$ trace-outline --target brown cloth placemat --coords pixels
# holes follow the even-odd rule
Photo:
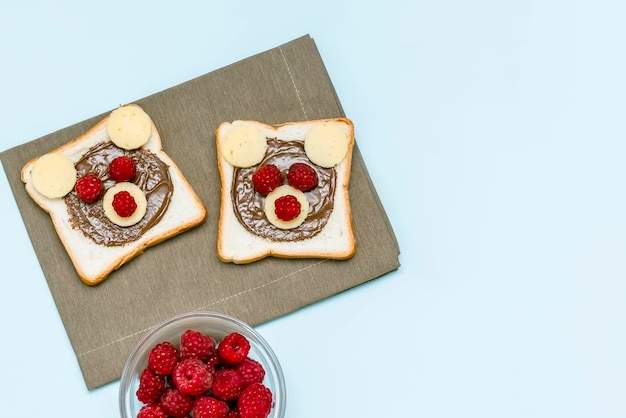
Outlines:
[[[1,160],[34,248],[89,389],[95,388],[120,378],[124,363],[133,347],[148,330],[169,317],[194,310],[213,310],[235,316],[255,326],[380,276],[399,268],[399,247],[388,219],[369,176],[358,147],[354,149],[351,178],[349,187],[358,251],[349,261],[309,259],[290,260],[269,258],[247,265],[235,265],[219,261],[216,254],[217,223],[219,215],[220,181],[215,150],[215,130],[221,122],[242,119],[258,120],[269,124],[345,116],[314,41],[307,35],[153,95],[136,101],[151,116],[161,135],[164,149],[179,166],[208,209],[208,217],[204,224],[147,250],[94,288],[82,283],[55,232],[49,216],[27,196],[19,172],[26,162],[55,148],[82,134],[103,118],[105,113],[1,153]]]

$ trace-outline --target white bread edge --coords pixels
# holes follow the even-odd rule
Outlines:
[[[273,126],[256,121],[244,120],[223,123],[216,129],[216,143],[218,164],[221,180],[221,200],[218,230],[217,249],[218,256],[222,261],[243,264],[254,262],[269,256],[284,258],[309,258],[350,259],[356,252],[356,241],[354,235],[348,188],[350,178],[352,154],[354,143],[354,129],[352,121],[345,118],[335,118],[300,122],[291,122]],[[347,134],[349,141],[348,148],[345,158],[335,166],[336,174],[336,185],[333,211],[324,229],[314,237],[298,241],[281,242],[263,238],[251,233],[241,225],[234,212],[231,197],[231,185],[233,180],[234,168],[222,155],[221,151],[223,138],[233,126],[248,125],[256,127],[267,137],[285,141],[303,141],[310,129],[320,123],[334,123]]]
[[[149,150],[159,157],[168,166],[174,190],[169,206],[160,221],[146,232],[139,240],[120,246],[105,246],[96,244],[80,231],[72,228],[64,198],[50,199],[39,193],[33,186],[31,179],[31,171],[34,164],[41,156],[37,157],[26,163],[21,172],[21,177],[27,192],[36,203],[50,215],[53,225],[73,264],[81,280],[88,285],[95,285],[103,281],[115,270],[142,253],[146,249],[202,223],[206,218],[207,212],[205,207],[174,161],[163,151],[161,139],[156,126],[152,122],[152,133],[148,141],[142,148]],[[64,155],[74,162],[78,161],[86,151],[95,145],[110,140],[106,131],[107,114],[105,118],[79,137],[50,152]]]

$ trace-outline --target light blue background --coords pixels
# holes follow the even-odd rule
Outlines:
[[[331,417],[526,418],[530,417],[605,418],[626,417],[626,60],[626,3],[617,0],[421,1],[270,1],[88,2],[67,0],[55,2],[23,1],[0,5],[0,150],[4,150],[304,35],[314,37],[346,113],[355,123],[358,144],[401,246],[401,269],[372,282],[258,327],[274,348],[287,375],[288,418]],[[2,329],[0,395],[3,416],[114,417],[118,412],[118,382],[88,392],[3,172],[0,176],[0,325]]]

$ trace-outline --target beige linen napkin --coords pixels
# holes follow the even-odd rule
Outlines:
[[[347,261],[308,259],[290,260],[269,258],[247,265],[224,264],[216,257],[216,245],[220,182],[216,161],[215,130],[221,122],[249,118],[272,124],[295,121],[345,116],[315,44],[308,35],[137,101],[152,118],[162,137],[164,150],[173,158],[207,207],[208,217],[204,224],[147,250],[94,288],[80,281],[46,213],[29,198],[20,179],[20,170],[26,162],[59,146],[82,134],[106,115],[100,115],[1,153],[0,157],[35,251],[75,353],[88,388],[92,389],[120,378],[124,363],[133,347],[148,330],[169,317],[194,310],[223,311],[255,326],[385,274],[399,267],[399,248],[392,229],[357,147],[354,151],[349,191],[358,250],[354,258]]]

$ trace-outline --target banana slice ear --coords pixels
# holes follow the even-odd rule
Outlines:
[[[243,125],[235,125],[227,132],[222,145],[222,154],[227,161],[234,167],[247,168],[257,164],[262,161],[267,150],[267,140],[261,131],[251,126]]]
[[[149,116],[140,107],[133,105],[126,105],[118,108],[110,113],[107,123],[107,132],[112,142],[119,147],[127,150],[131,150],[139,148],[145,144],[149,139],[152,133],[152,122]]]
[[[34,188],[43,195],[49,198],[59,198],[64,196],[70,192],[74,187],[76,182],[77,172],[73,163],[70,159],[61,154],[55,153],[51,153],[42,156],[34,164],[31,172],[31,176]]]
[[[304,142],[305,152],[310,161],[319,166],[326,168],[333,167],[344,159],[347,153],[349,145],[349,140],[347,134],[338,127],[332,124],[322,123],[313,127],[306,136]]]

